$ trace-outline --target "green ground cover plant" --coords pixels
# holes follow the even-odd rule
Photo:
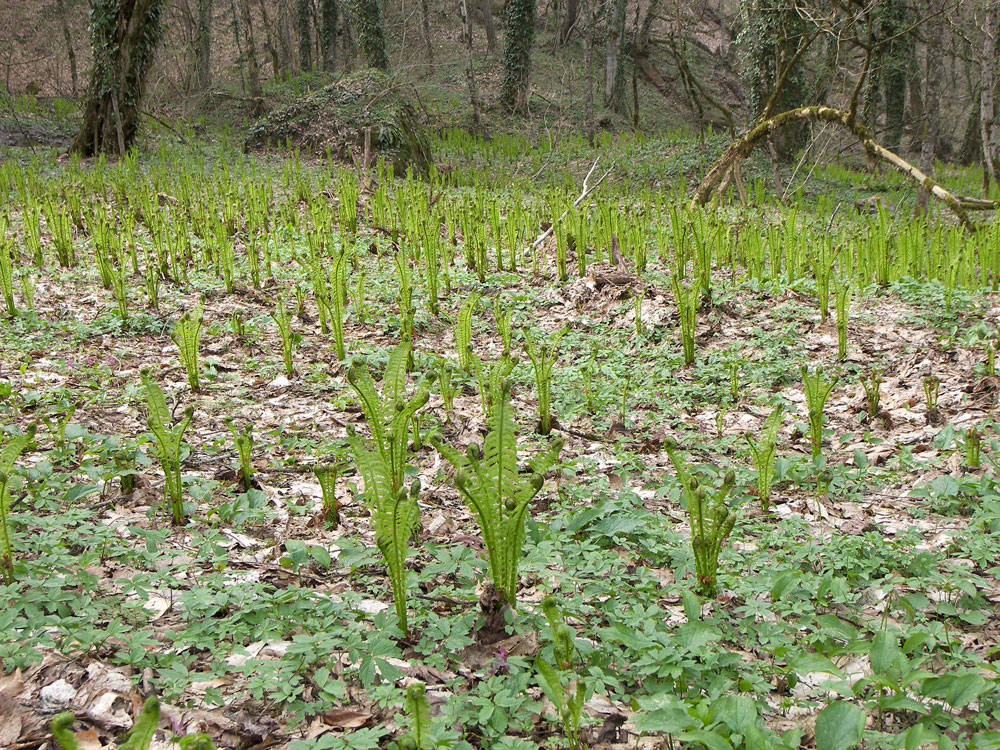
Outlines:
[[[205,730],[219,747],[360,748],[672,747],[677,748],[990,748],[1000,727],[996,594],[1000,560],[995,382],[991,379],[1000,224],[987,219],[971,234],[940,213],[910,217],[904,183],[846,167],[814,169],[806,189],[773,199],[768,165],[746,164],[744,199],[692,208],[686,186],[721,142],[600,132],[594,141],[566,134],[536,145],[518,136],[442,130],[434,150],[449,166],[418,177],[342,166],[320,153],[241,154],[229,132],[194,155],[166,135],[161,147],[107,163],[18,150],[0,162],[8,272],[0,268],[0,467],[4,573],[0,586],[0,697],[39,733],[17,743],[44,743],[56,708],[33,698],[72,685],[82,696],[67,729],[118,747],[126,732],[102,728],[87,691],[119,684],[131,718],[151,693],[165,708],[153,742],[195,748]],[[574,203],[596,155],[616,169],[538,244],[541,227]],[[175,322],[197,309],[202,322],[193,367],[173,353]],[[944,170],[948,184],[969,194],[982,173]],[[875,214],[839,209],[872,192],[885,197]]]

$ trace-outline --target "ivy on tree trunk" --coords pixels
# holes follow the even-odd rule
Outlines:
[[[323,59],[323,70],[332,71],[336,64],[337,30],[339,19],[339,11],[337,0],[321,0],[320,6],[321,12],[321,22],[320,37]]]
[[[386,51],[384,33],[378,0],[356,0],[356,13],[358,29],[359,43],[362,51],[371,67],[384,71],[388,71],[389,63]]]
[[[90,27],[94,66],[88,90],[83,125],[70,150],[90,157],[98,153],[120,154],[129,149],[134,142],[139,126],[140,106],[149,69],[157,47],[163,33],[162,16],[165,0],[91,0]]]
[[[503,60],[504,74],[500,96],[500,105],[508,111],[526,113],[527,105],[531,52],[534,37],[535,13],[535,0],[508,0],[506,7],[506,36]]]

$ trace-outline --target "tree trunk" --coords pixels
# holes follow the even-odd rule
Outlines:
[[[245,28],[247,78],[249,94],[252,100],[251,105],[251,113],[257,116],[263,109],[263,92],[260,77],[260,71],[254,39],[252,17],[250,5],[250,0],[239,0],[239,8],[241,12],[242,22]]]
[[[625,25],[627,6],[627,0],[614,0],[613,10],[608,19],[608,25],[606,37],[605,68],[604,104],[615,112],[620,113],[624,108],[624,80],[621,68],[625,37]]]
[[[339,10],[337,0],[321,0],[321,23],[320,38],[322,50],[322,56],[323,70],[329,72],[334,70],[336,64],[337,48],[337,31],[339,20]]]
[[[371,67],[387,72],[389,68],[389,63],[386,51],[384,33],[378,0],[356,0],[356,11],[358,28],[359,44],[362,51]]]
[[[123,154],[133,144],[138,130],[140,114],[139,109],[149,69],[163,31],[161,20],[165,0],[92,0],[91,34],[94,62],[82,127],[70,150],[86,157],[99,153]]]
[[[651,0],[648,6],[641,25],[639,31],[636,44],[637,50],[637,56],[648,55],[648,47],[652,24],[656,16],[660,0]]]
[[[920,155],[920,163],[928,172],[933,171],[935,159],[940,138],[940,93],[943,22],[942,16],[937,12],[941,10],[941,0],[932,0],[928,5],[928,11],[934,14],[925,25],[926,44],[924,106],[924,116],[923,136]],[[917,211],[923,213],[929,208],[929,192],[923,188],[918,195]]]
[[[428,63],[433,63],[433,50],[430,23],[430,12],[428,0],[421,0],[421,14],[423,41],[425,46]]]
[[[579,11],[579,4],[578,0],[567,0],[564,20],[559,32],[558,43],[561,47],[566,44],[577,22]]]
[[[298,40],[299,66],[301,71],[308,72],[312,70],[312,49],[310,19],[310,0],[297,0],[296,11],[296,23]]]
[[[291,69],[293,65],[293,25],[291,8],[289,4],[291,0],[278,0],[277,15],[277,24],[281,69],[286,71]]]
[[[72,95],[76,97],[78,93],[78,79],[77,64],[74,46],[65,6],[65,0],[57,0],[57,8],[60,18],[63,35],[67,50],[68,61],[70,66]]]
[[[463,35],[467,49],[466,72],[473,122],[478,129],[480,123],[480,116],[478,94],[473,65],[473,49],[471,28],[467,4],[467,0],[460,0],[460,6],[463,28]]]
[[[535,0],[507,0],[506,11],[506,36],[503,62],[504,74],[500,96],[500,104],[507,111],[526,114],[529,88],[531,53],[534,37],[535,15]]]
[[[981,85],[980,102],[980,123],[985,171],[996,181],[1000,185],[1000,127],[997,120],[996,100],[997,72],[996,68],[997,34],[1000,23],[1000,2],[993,0],[987,9],[985,21],[983,25],[984,39],[980,54]]]
[[[491,54],[495,51],[497,40],[493,15],[492,0],[481,0],[481,7],[485,32],[487,40],[487,54]]]
[[[594,86],[593,63],[593,53],[595,41],[594,36],[597,23],[597,14],[593,13],[585,31],[585,50],[584,57],[585,77],[584,102],[585,116],[588,141],[592,147],[596,145],[596,120],[594,115],[593,90]]]
[[[730,145],[708,172],[696,189],[692,204],[704,205],[717,193],[741,162],[749,156],[757,145],[765,141],[782,128],[805,122],[825,122],[843,127],[855,136],[872,160],[881,159],[917,182],[928,194],[945,203],[967,229],[974,230],[975,226],[968,217],[968,210],[994,210],[1000,207],[1000,202],[995,202],[957,196],[948,191],[927,175],[877,142],[869,129],[846,111],[823,106],[809,106],[786,111],[767,120],[754,127],[745,135]]]
[[[203,91],[210,88],[212,80],[211,69],[211,38],[212,0],[198,0],[198,14],[196,34],[196,50],[195,75],[197,87]]]

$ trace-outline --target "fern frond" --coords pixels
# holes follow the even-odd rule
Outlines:
[[[404,340],[391,353],[388,360],[382,385],[382,394],[384,413],[382,417],[388,421],[392,418],[398,402],[404,399],[406,392],[407,364],[411,348],[410,342]]]

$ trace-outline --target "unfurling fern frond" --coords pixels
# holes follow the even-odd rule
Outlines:
[[[543,435],[549,434],[551,427],[551,414],[550,407],[552,370],[557,357],[557,346],[559,341],[569,330],[569,326],[565,326],[553,334],[546,340],[536,343],[528,328],[524,328],[525,350],[534,368],[537,392],[539,415],[539,432]]]
[[[675,445],[665,445],[665,449],[674,467],[681,486],[690,524],[692,545],[699,591],[705,596],[713,596],[717,590],[716,582],[719,554],[723,543],[733,529],[736,518],[726,501],[736,479],[732,470],[726,473],[720,486],[710,494],[701,485],[684,456],[680,454]]]
[[[10,536],[9,517],[10,498],[9,493],[9,476],[17,459],[33,440],[36,428],[33,423],[25,433],[9,439],[0,451],[0,581],[13,582],[13,548]]]
[[[471,323],[474,310],[480,298],[479,293],[473,292],[463,303],[459,310],[454,332],[455,342],[459,366],[468,373],[471,372]]]
[[[758,441],[754,442],[747,433],[746,439],[750,447],[758,474],[757,478],[758,494],[762,509],[766,512],[769,508],[770,489],[774,472],[776,453],[776,439],[782,420],[782,407],[780,403],[763,422]]]
[[[503,346],[503,354],[509,356],[512,348],[512,313],[509,307],[505,307],[502,303],[499,293],[493,300],[493,305],[494,315],[498,331],[500,335]]]
[[[520,474],[517,464],[517,444],[509,387],[505,381],[499,390],[500,397],[487,421],[489,431],[482,450],[473,443],[464,454],[437,439],[433,441],[436,448],[456,470],[455,485],[479,526],[487,554],[494,586],[512,607],[516,605],[517,569],[525,535],[524,525],[529,503],[542,488],[545,473],[556,461],[562,445],[561,437],[553,440],[549,448],[532,461],[530,474]]]
[[[156,440],[155,454],[159,458],[165,477],[164,494],[171,511],[173,525],[183,525],[184,519],[181,472],[181,452],[183,435],[193,418],[193,407],[186,407],[184,418],[175,425],[171,425],[171,416],[162,390],[156,382],[152,380],[147,370],[143,370],[140,374],[146,393],[148,410],[147,425]]]
[[[348,373],[348,381],[358,396],[371,437],[367,443],[353,431],[349,431],[348,442],[364,483],[364,496],[372,512],[376,544],[386,559],[400,630],[407,633],[405,560],[408,542],[419,522],[417,499],[420,487],[419,480],[414,481],[408,491],[403,485],[405,474],[408,430],[411,418],[429,400],[429,385],[434,375],[420,381],[413,395],[408,396],[406,389],[406,365],[410,352],[410,343],[404,340],[391,354],[384,374],[380,395],[367,368],[353,364]]]
[[[175,343],[178,347],[180,359],[186,371],[189,385],[193,392],[198,392],[200,387],[199,372],[198,352],[202,319],[202,308],[200,304],[193,309],[184,313],[175,325],[172,336]]]
[[[434,746],[429,734],[430,722],[430,707],[426,694],[426,686],[422,683],[416,682],[407,687],[404,707],[410,726],[410,732],[401,739],[399,745],[400,749],[407,747],[413,750],[427,750]]]
[[[476,354],[470,354],[471,367],[478,384],[483,413],[488,418],[492,412],[495,405],[500,399],[501,384],[510,374],[518,363],[518,359],[510,357],[506,354],[501,355],[500,359],[486,366]]]

